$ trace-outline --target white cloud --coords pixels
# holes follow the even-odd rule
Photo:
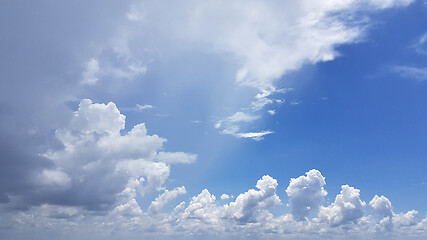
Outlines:
[[[222,200],[226,200],[230,198],[230,196],[226,194],[222,194],[220,198]]]
[[[257,183],[256,186],[259,190],[251,189],[245,193],[239,195],[234,202],[232,202],[225,206],[226,209],[229,216],[236,219],[240,222],[256,222],[259,215],[264,213],[268,209],[274,206],[281,204],[281,200],[279,198],[276,194],[276,189],[278,185],[276,180],[267,175],[261,178]]]
[[[380,229],[387,231],[397,231],[403,228],[405,228],[419,224],[422,224],[422,221],[418,221],[417,216],[418,216],[418,212],[414,210],[409,211],[405,213],[399,213],[397,214],[393,212],[391,202],[387,198],[383,196],[379,197],[376,194],[369,204],[374,210],[381,218],[381,219],[378,225]]]
[[[43,155],[54,163],[54,169],[44,169],[41,180],[42,184],[49,185],[68,186],[62,194],[69,195],[68,204],[73,205],[82,205],[93,210],[110,208],[120,200],[124,192],[133,192],[128,188],[133,187],[136,194],[143,196],[148,192],[163,190],[163,184],[170,174],[170,163],[189,163],[195,161],[197,155],[180,152],[172,153],[163,151],[163,144],[167,140],[156,135],[148,135],[146,127],[143,123],[134,126],[132,130],[122,135],[121,131],[125,129],[125,116],[121,114],[114,103],[103,104],[93,103],[90,99],[85,99],[80,102],[78,110],[70,122],[69,126],[57,130],[55,136],[64,145],[64,149],[52,149]],[[135,205],[128,197],[123,200],[123,206],[116,211],[123,211],[127,208]],[[138,184],[128,184],[138,179]]]
[[[384,196],[378,197],[380,196],[375,195],[373,199],[369,202],[369,204],[379,216],[384,217],[390,217],[394,214],[392,210],[391,202]]]
[[[273,109],[271,110],[266,111],[271,115],[273,115],[271,116],[275,115],[275,110]]]
[[[150,109],[155,108],[151,105],[147,104],[144,105],[136,104],[136,107],[137,111],[142,111],[148,109]]]
[[[419,219],[417,210],[396,214],[391,212],[391,203],[384,197],[374,197],[370,204],[378,214],[385,217],[378,220],[372,216],[366,214],[364,207],[366,205],[360,198],[360,190],[344,185],[331,206],[320,207],[318,215],[311,217],[304,212],[296,214],[304,217],[305,221],[297,221],[292,214],[274,215],[269,211],[282,202],[276,193],[279,183],[267,175],[257,181],[256,188],[240,194],[232,203],[221,205],[217,202],[216,197],[206,189],[196,196],[192,197],[189,203],[181,202],[169,213],[163,212],[162,208],[168,202],[186,191],[184,187],[164,191],[151,204],[147,211],[143,211],[136,200],[138,198],[137,187],[144,184],[145,178],[131,178],[119,196],[114,208],[103,215],[97,215],[87,211],[78,206],[58,206],[49,204],[33,207],[28,211],[7,213],[0,221],[1,231],[8,229],[22,229],[32,225],[34,229],[51,229],[52,233],[79,235],[101,238],[149,238],[167,239],[172,237],[182,239],[197,239],[204,238],[227,239],[311,239],[315,238],[328,239],[388,239],[391,235],[395,239],[424,239],[427,235],[427,218]],[[291,210],[297,206],[311,206],[318,207],[326,193],[324,189],[324,178],[318,170],[311,170],[304,175],[292,180],[288,188]]]
[[[406,213],[402,213],[396,214],[393,215],[393,223],[398,227],[402,227],[413,226],[417,224],[418,222],[417,218],[418,212],[419,211],[411,210]]]
[[[299,70],[304,64],[314,64],[335,59],[340,54],[335,50],[338,45],[356,43],[364,40],[370,22],[368,17],[370,13],[389,8],[406,6],[414,0],[347,0],[313,1],[309,0],[291,1],[232,1],[200,1],[188,0],[180,3],[169,1],[160,3],[154,2],[143,2],[133,5],[128,12],[127,17],[131,22],[119,42],[127,47],[116,48],[124,50],[124,55],[132,55],[129,49],[140,39],[149,43],[156,42],[155,48],[163,54],[171,51],[192,49],[196,46],[198,51],[227,56],[235,59],[236,66],[235,81],[242,85],[253,87],[260,92],[246,109],[240,109],[236,112],[251,115],[272,103],[271,94],[281,92],[276,87],[276,81],[287,81],[282,77],[291,72]],[[235,133],[249,131],[243,129],[242,123],[235,122],[232,129],[219,130],[223,133],[241,137],[247,136]],[[164,15],[162,6],[166,3],[169,7],[168,15]],[[145,32],[150,32],[149,37]]]
[[[324,198],[327,194],[326,190],[324,189],[325,183],[326,185],[325,179],[318,170],[313,169],[308,172],[306,172],[305,176],[301,176],[296,179],[292,178],[286,192],[289,197],[291,212],[293,216],[296,220],[303,220],[307,217],[310,212],[318,210],[321,205],[322,205]]]
[[[93,85],[97,83],[98,79],[97,74],[98,76],[99,71],[100,71],[98,59],[92,58],[85,64],[85,70],[82,75],[83,75],[83,77],[81,81],[81,84],[86,85]]]
[[[145,74],[147,70],[147,67],[145,66],[140,62],[132,62],[128,67],[132,73],[134,73],[136,75]]]
[[[123,66],[116,66],[112,64],[111,63],[101,70],[99,74],[103,76],[116,78],[117,79],[132,79],[138,76],[140,76],[146,73],[148,68],[146,66],[139,62],[135,62],[131,61],[131,63],[128,63],[128,61],[124,61]]]
[[[340,194],[336,196],[335,201],[330,206],[324,207],[320,207],[319,212],[319,217],[320,221],[325,221],[333,225],[339,225],[349,223],[354,223],[362,217],[364,213],[363,209],[366,205],[366,203],[360,199],[360,190],[354,188],[347,185],[343,185]]]
[[[182,152],[158,152],[156,159],[159,161],[167,163],[190,163],[194,162],[197,158],[197,155],[195,154],[190,154]]]
[[[282,77],[291,72],[299,70],[303,65],[334,60],[339,54],[335,48],[340,45],[360,42],[365,38],[370,22],[368,17],[370,13],[389,8],[407,6],[413,0],[346,0],[314,1],[310,0],[290,1],[250,1],[238,0],[231,3],[225,0],[215,1],[204,1],[186,0],[179,3],[174,1],[158,2],[144,1],[132,4],[126,15],[128,21],[122,24],[104,50],[112,50],[117,55],[113,61],[109,60],[110,56],[97,56],[106,62],[120,62],[119,66],[103,67],[101,72],[106,76],[113,76],[117,78],[134,78],[146,72],[147,68],[144,63],[176,51],[180,52],[190,49],[226,57],[232,60],[235,66],[235,81],[242,85],[253,87],[260,92],[246,109],[236,109],[232,111],[245,112],[251,115],[255,112],[274,102],[270,95],[281,91],[276,86],[277,81],[287,81]],[[239,130],[230,132],[249,132],[239,123],[235,123]],[[168,14],[164,14],[164,5],[169,6]],[[226,135],[231,131],[225,130]]]
[[[235,123],[244,122],[250,122],[260,118],[260,116],[251,115],[243,112],[237,112],[233,115],[228,117],[227,118],[216,123],[215,128],[219,128],[223,126],[224,125],[230,125]]]
[[[391,68],[392,72],[394,72],[400,75],[401,77],[406,78],[413,79],[419,81],[426,81],[427,79],[427,68],[422,68],[406,66],[395,66]]]
[[[427,33],[425,33],[419,38],[417,42],[414,46],[415,50],[420,54],[427,54]]]
[[[40,179],[40,180],[43,185],[47,185],[51,187],[54,186],[63,187],[68,188],[70,184],[71,179],[70,178],[67,174],[59,170],[54,170],[44,169],[41,174]]]
[[[176,198],[179,195],[185,194],[186,192],[186,190],[184,186],[176,188],[170,191],[169,190],[165,190],[164,193],[160,194],[150,205],[148,209],[148,210],[151,214],[155,214],[161,211],[166,203],[167,203],[171,200]]]
[[[239,138],[250,138],[254,140],[258,141],[262,140],[265,135],[271,134],[274,132],[270,131],[263,131],[259,132],[251,132],[235,133],[231,134]]]
[[[249,123],[254,121],[260,118],[260,116],[246,113],[242,112],[236,112],[236,113],[220,121],[215,124],[215,128],[222,129],[220,133],[234,136],[238,138],[250,138],[258,141],[263,139],[263,136],[274,133],[271,131],[248,132],[241,131],[241,124],[245,123]]]
[[[207,189],[205,189],[197,196],[192,197],[191,201],[188,206],[180,215],[178,218],[185,222],[185,219],[194,219],[210,224],[214,224],[218,222],[220,218],[222,218],[224,214],[221,208],[216,205],[216,197],[210,193]]]

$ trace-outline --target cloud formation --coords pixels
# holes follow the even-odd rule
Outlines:
[[[307,172],[305,176],[301,176],[296,179],[292,178],[286,192],[289,197],[291,212],[293,216],[296,220],[304,220],[308,215],[311,212],[318,210],[321,205],[322,205],[324,198],[327,194],[326,190],[324,189],[325,183],[326,185],[325,179],[318,170],[313,169]]]
[[[231,55],[236,58],[239,67],[236,71],[235,79],[239,84],[257,89],[260,93],[247,108],[237,110],[235,114],[224,118],[223,122],[227,122],[238,114],[252,115],[274,101],[268,96],[281,91],[276,86],[277,81],[290,72],[300,69],[303,65],[334,60],[339,54],[335,48],[340,45],[359,42],[363,39],[369,24],[368,15],[377,11],[395,7],[407,6],[413,0],[385,0],[311,1],[307,0],[297,1],[232,1],[197,1],[190,0],[178,3],[170,0],[166,4],[171,7],[167,15],[162,14],[162,3],[146,1],[134,4],[127,14],[128,20],[141,29],[149,29],[151,37],[157,40],[164,36],[173,36],[173,41],[161,40],[162,47],[173,48],[179,43],[184,49],[197,43],[197,47],[206,52]],[[239,138],[251,138],[258,140],[272,131],[260,131],[252,132],[241,130],[241,124],[236,122],[231,126],[218,127],[223,134],[229,134]],[[125,43],[127,51],[132,40],[127,36],[119,42]],[[155,25],[155,29],[148,27]]]
[[[181,152],[167,152],[163,151],[163,144],[167,140],[156,135],[148,135],[146,127],[143,123],[134,126],[132,130],[124,134],[120,133],[125,129],[125,116],[121,114],[114,103],[103,104],[95,103],[88,99],[84,99],[80,103],[78,108],[68,125],[55,131],[55,136],[63,147],[50,149],[42,155],[50,164],[34,175],[34,191],[32,196],[12,196],[24,202],[20,204],[53,204],[71,206],[78,206],[91,211],[106,211],[112,209],[122,197],[133,190],[137,196],[143,196],[147,193],[162,190],[164,182],[168,178],[170,171],[170,164],[195,162],[197,155]],[[33,203],[29,203],[27,199],[38,199]],[[16,200],[9,204],[14,204],[20,201]]]
[[[289,239],[311,239],[316,235],[320,239],[346,239],[350,236],[354,239],[386,239],[392,234],[396,240],[404,236],[407,239],[421,239],[427,236],[427,217],[423,219],[418,218],[418,212],[413,210],[406,213],[393,213],[391,203],[385,196],[375,196],[369,204],[374,212],[380,216],[378,220],[373,216],[367,214],[365,202],[360,199],[360,190],[344,185],[332,204],[324,206],[323,198],[326,194],[325,188],[325,179],[318,170],[313,169],[301,176],[291,180],[286,190],[292,213],[275,216],[269,211],[282,203],[276,191],[282,191],[275,179],[267,175],[258,180],[255,188],[240,194],[233,202],[221,205],[213,194],[206,189],[190,199],[189,203],[181,202],[170,213],[162,212],[162,208],[166,203],[180,195],[186,193],[185,187],[179,187],[172,190],[166,190],[157,197],[145,212],[137,202],[136,186],[145,182],[141,179],[134,179],[130,181],[120,195],[120,201],[116,202],[116,207],[108,211],[102,216],[94,215],[79,206],[70,206],[46,204],[31,207],[29,211],[20,213],[12,212],[6,213],[11,221],[0,221],[3,231],[5,227],[15,229],[25,225],[37,223],[37,229],[44,229],[52,227],[57,230],[61,229],[63,234],[69,231],[75,231],[73,235],[91,232],[92,236],[109,238],[113,235],[126,236],[130,238],[151,237],[155,239],[166,239],[178,237],[182,239],[196,239],[202,237],[210,238],[233,239],[255,238],[270,239],[284,238]],[[318,215],[308,216],[308,206],[312,209],[319,208]],[[115,226],[113,231],[110,226]]]

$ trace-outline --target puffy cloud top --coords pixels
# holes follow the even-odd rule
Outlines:
[[[336,197],[334,203],[327,207],[321,207],[319,211],[319,218],[333,225],[339,225],[348,223],[355,222],[362,217],[364,213],[363,209],[366,205],[366,203],[360,199],[360,190],[354,188],[347,185],[343,185],[340,193]]]
[[[55,188],[61,187],[62,192],[53,192],[60,198],[65,198],[58,203],[81,206],[91,210],[103,210],[112,208],[124,191],[129,191],[129,187],[134,188],[139,195],[143,195],[149,192],[163,189],[163,185],[170,172],[170,163],[185,163],[196,160],[196,155],[181,152],[171,153],[163,151],[163,143],[167,140],[156,135],[148,135],[147,130],[144,123],[138,124],[129,132],[122,136],[121,132],[125,127],[125,116],[119,111],[114,103],[103,104],[95,103],[88,99],[84,99],[80,103],[79,107],[69,125],[56,131],[56,137],[64,145],[64,149],[52,149],[43,155],[54,163],[53,169],[45,169],[39,178],[41,187],[45,185],[55,186]],[[161,209],[161,203],[152,209]],[[138,179],[138,184],[128,184]]]
[[[315,211],[322,205],[324,198],[327,194],[326,190],[324,189],[325,183],[326,185],[325,179],[319,171],[315,169],[306,172],[305,176],[301,176],[296,179],[292,178],[288,187],[286,190],[286,192],[290,199],[291,212],[295,219],[300,220],[305,219],[311,211]]]
[[[381,196],[375,195],[373,199],[369,202],[369,204],[374,210],[374,211],[382,217],[391,217],[393,214],[391,203],[385,196]]]

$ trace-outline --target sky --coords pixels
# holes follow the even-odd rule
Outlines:
[[[154,1],[146,0],[40,1],[0,0],[0,238],[5,240],[88,239],[290,239],[427,239],[427,2],[422,0],[312,0]]]

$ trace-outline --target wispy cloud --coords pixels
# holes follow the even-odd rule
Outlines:
[[[425,34],[421,36],[413,47],[417,53],[427,55],[427,33],[425,33]]]
[[[249,123],[254,121],[260,118],[260,115],[255,115],[242,112],[238,112],[233,115],[228,117],[225,119],[219,121],[215,124],[215,128],[222,129],[220,133],[234,136],[238,138],[250,138],[257,141],[262,140],[265,135],[271,134],[274,132],[270,131],[250,132],[246,132],[241,130],[241,123]]]
[[[427,68],[422,68],[406,66],[394,66],[390,69],[393,73],[397,73],[399,75],[403,78],[414,79],[412,80],[422,81],[426,81],[427,79]]]

